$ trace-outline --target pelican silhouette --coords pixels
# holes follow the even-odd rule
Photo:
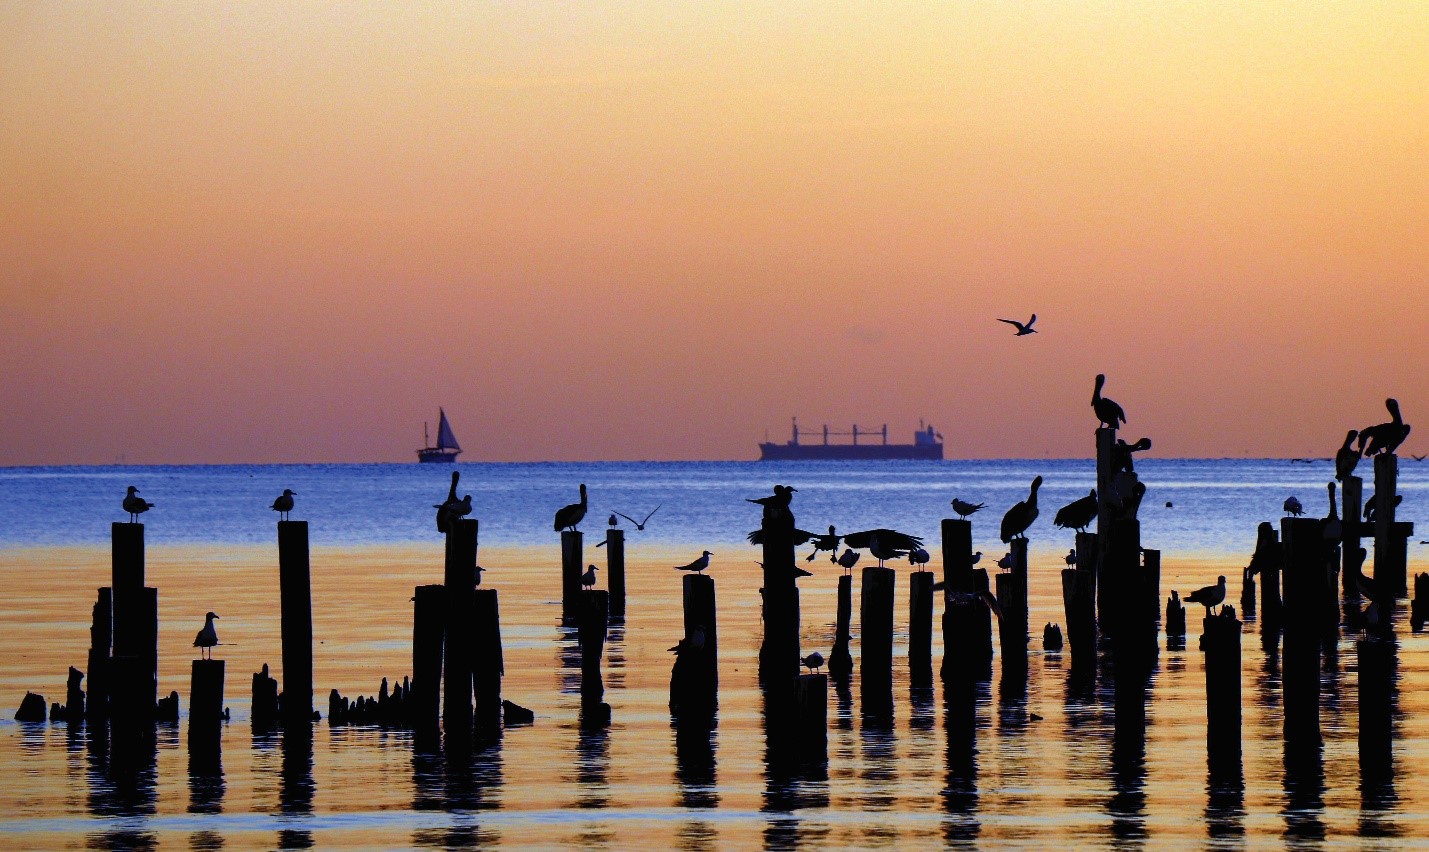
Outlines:
[[[1095,381],[1095,386],[1091,404],[1101,424],[1116,429],[1119,423],[1125,424],[1126,420],[1124,412],[1120,405],[1109,398],[1103,396],[1101,392],[1106,380],[1105,374],[1097,374]]]
[[[1358,445],[1366,457],[1380,453],[1393,453],[1397,448],[1408,437],[1411,427],[1403,422],[1397,400],[1389,397],[1385,404],[1391,416],[1390,422],[1378,424],[1361,430],[1358,439]]]
[[[294,500],[295,492],[289,489],[284,489],[281,495],[275,499],[270,508],[280,513],[280,520],[288,521],[288,515],[294,507]]]
[[[1009,542],[1015,538],[1025,538],[1025,533],[1038,516],[1037,495],[1043,480],[1039,474],[1032,482],[1027,500],[1017,503],[1005,513],[1001,526],[1001,539],[1004,543]]]
[[[1336,453],[1335,458],[1336,471],[1335,478],[1340,481],[1344,481],[1347,477],[1352,475],[1360,458],[1360,451],[1351,446],[1359,434],[1357,430],[1349,430],[1342,446]]]
[[[1082,532],[1096,518],[1098,510],[1097,494],[1096,489],[1091,489],[1089,495],[1064,506],[1056,513],[1053,523],[1058,527],[1072,529]]]
[[[567,505],[556,512],[554,519],[553,529],[557,531],[569,530],[578,531],[577,526],[584,517],[587,510],[587,488],[585,484],[579,484],[580,502]]]
[[[968,516],[985,507],[985,503],[979,503],[975,504],[955,498],[951,502],[952,507],[960,519],[966,520]]]
[[[1341,539],[1343,528],[1338,514],[1336,500],[1336,486],[1334,482],[1327,483],[1329,498],[1329,511],[1323,527],[1323,537],[1327,540],[1337,541]]]
[[[1015,326],[1017,330],[1014,336],[1022,336],[1030,334],[1037,333],[1033,326],[1038,318],[1034,312],[1026,324],[1017,321],[998,318],[998,321],[1006,323]]]
[[[139,490],[134,486],[128,486],[126,495],[121,506],[130,515],[130,522],[137,522],[137,516],[156,505],[137,496]]]
[[[645,525],[649,520],[658,510],[662,506],[658,505],[646,515],[643,520],[637,521],[633,518],[618,511],[614,513],[636,525],[636,529],[642,531],[645,529]]]

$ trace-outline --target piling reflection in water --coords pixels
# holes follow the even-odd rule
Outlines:
[[[1150,677],[1123,670],[1112,691],[1115,702],[1111,770],[1112,794],[1105,809],[1112,818],[1111,833],[1118,842],[1147,840],[1148,835],[1145,823],[1146,731],[1150,721],[1146,711],[1150,689]]]
[[[295,826],[280,828],[278,839],[279,849],[305,849],[315,847],[312,831],[303,825],[305,817],[312,814],[316,787],[313,777],[313,734],[310,727],[291,727],[281,734],[281,775],[279,791],[279,803],[282,822],[292,822]]]
[[[975,843],[980,835],[978,781],[977,708],[988,701],[985,682],[959,678],[947,682],[944,691],[944,725],[946,736],[946,776],[942,792],[943,805],[947,816],[944,822],[944,840],[950,844]]]
[[[105,848],[151,848],[157,845],[157,838],[152,832],[130,827],[125,823],[138,822],[131,818],[153,816],[156,812],[157,740],[153,731],[116,729],[111,740],[109,731],[101,727],[93,732],[88,757],[88,809],[91,816],[103,818],[121,818],[117,824],[93,837],[95,844]]]
[[[678,803],[681,808],[718,808],[720,801],[717,784],[716,743],[715,729],[717,721],[711,717],[703,719],[680,718],[671,722],[675,755],[675,780],[678,790]]]

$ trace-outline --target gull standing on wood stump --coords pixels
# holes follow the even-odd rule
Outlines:
[[[713,554],[709,551],[705,550],[701,556],[685,566],[675,566],[675,570],[690,571],[700,574],[709,566],[709,557]]]
[[[205,625],[197,634],[192,646],[199,648],[203,659],[211,659],[211,649],[219,643],[213,621],[220,617],[211,611],[206,613]]]
[[[1223,575],[1219,577],[1216,585],[1204,587],[1193,592],[1184,599],[1188,603],[1200,603],[1206,608],[1206,612],[1209,616],[1211,609],[1220,605],[1224,601],[1226,590],[1226,580]]]
[[[999,318],[998,321],[1006,323],[1015,326],[1017,330],[1014,336],[1022,336],[1030,334],[1037,333],[1033,326],[1038,318],[1034,312],[1026,324],[1017,321]]]
[[[1335,457],[1336,473],[1336,479],[1342,481],[1352,475],[1360,459],[1360,451],[1352,446],[1359,433],[1355,430],[1349,430],[1342,446],[1337,452]]]
[[[154,507],[154,504],[143,499],[137,496],[139,490],[134,486],[129,486],[125,497],[122,504],[123,508],[130,516],[130,522],[137,522],[137,516],[149,509]]]
[[[850,573],[852,568],[859,560],[860,556],[860,552],[850,549],[846,549],[838,558],[836,561],[844,570],[845,574]]]
[[[1284,511],[1290,515],[1296,517],[1303,515],[1303,506],[1296,497],[1292,495],[1285,500],[1283,506]]]
[[[294,507],[294,500],[295,492],[289,489],[284,489],[281,495],[275,499],[270,508],[280,513],[280,520],[287,521],[288,515]]]
[[[591,564],[584,573],[581,578],[581,584],[583,588],[593,588],[596,582],[596,573],[597,569],[595,565]]]
[[[985,507],[984,503],[973,504],[955,497],[951,502],[952,507],[961,520],[966,520],[968,516]]]
[[[584,517],[587,510],[587,488],[585,484],[580,484],[579,488],[580,496],[580,503],[570,504],[562,508],[555,513],[553,528],[556,531],[570,530],[577,531],[577,526]]]
[[[801,659],[803,666],[818,671],[824,664],[824,659],[821,653],[816,651]]]

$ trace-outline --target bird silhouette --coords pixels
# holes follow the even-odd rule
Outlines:
[[[785,514],[790,512],[790,507],[793,493],[798,492],[795,488],[776,484],[773,489],[775,493],[771,496],[754,499],[747,498],[747,502],[758,504],[763,507],[763,517],[765,521],[781,517]]]
[[[837,550],[842,537],[836,534],[836,527],[830,524],[828,534],[812,536],[810,540],[814,546],[814,550],[806,557],[806,561],[813,561],[820,551],[830,551],[830,562],[836,562]]]
[[[1329,510],[1323,526],[1323,536],[1326,540],[1337,541],[1341,539],[1343,530],[1342,524],[1338,514],[1336,500],[1336,486],[1334,482],[1327,483],[1329,498]]]
[[[1077,563],[1077,554],[1075,548],[1071,548],[1068,553],[1064,558],[1065,563],[1070,567],[1074,567]]]
[[[456,493],[460,472],[453,469],[447,498],[440,504],[432,504],[438,510],[436,516],[436,527],[438,532],[444,533],[448,531],[451,517],[449,507],[455,504],[458,500]]]
[[[554,517],[553,530],[558,531],[568,530],[573,531],[578,531],[578,524],[585,516],[587,509],[587,487],[583,483],[579,485],[580,501],[574,504],[570,504],[557,511]]]
[[[1419,462],[1423,462],[1427,458],[1429,458],[1429,455],[1410,454],[1414,461]]]
[[[981,551],[977,551],[972,554],[968,562],[969,567],[977,565],[980,561],[983,555]]]
[[[846,534],[843,538],[846,546],[850,548],[865,549],[871,549],[871,540],[876,536],[885,550],[897,550],[908,551],[923,544],[923,538],[902,533],[895,530],[884,528],[880,528]]]
[[[1223,575],[1218,578],[1218,584],[1199,589],[1186,596],[1185,601],[1189,603],[1201,603],[1209,616],[1211,609],[1218,606],[1224,601],[1226,590],[1226,581]]]
[[[1013,553],[1009,552],[997,560],[997,564],[999,568],[1006,571],[1010,571],[1014,565]]]
[[[618,513],[612,513],[608,518],[608,526],[612,528],[618,526],[617,515]]]
[[[824,665],[824,658],[821,653],[816,651],[801,659],[803,666],[812,669],[816,671]]]
[[[597,567],[591,563],[581,577],[581,584],[583,588],[593,588],[596,582],[596,577]]]
[[[294,500],[295,492],[289,489],[284,489],[281,495],[275,499],[270,508],[280,513],[280,520],[288,521],[288,515],[294,507]]]
[[[1358,431],[1353,429],[1348,431],[1342,447],[1336,452],[1335,459],[1336,470],[1335,479],[1342,481],[1353,474],[1361,456],[1359,450],[1351,446],[1358,436]]]
[[[1378,494],[1372,494],[1368,500],[1366,500],[1363,511],[1363,517],[1366,522],[1373,523],[1377,520],[1379,512]],[[1392,504],[1396,507],[1402,502],[1403,495],[1396,495]]]
[[[477,565],[474,570],[474,586],[481,586],[482,575],[487,569],[479,565]]]
[[[219,643],[213,621],[220,617],[211,611],[206,613],[205,619],[205,625],[197,634],[192,646],[199,648],[203,659],[211,659],[211,649]]]
[[[909,556],[914,548],[901,549],[889,544],[884,544],[876,533],[870,535],[868,546],[869,551],[879,562],[879,568],[884,567],[885,560]]]
[[[658,505],[646,515],[643,520],[637,521],[633,518],[620,512],[614,513],[636,525],[637,530],[642,531],[645,529],[645,525],[649,520],[659,509],[661,505]]]
[[[951,502],[952,507],[960,519],[966,520],[968,516],[985,507],[985,503],[979,503],[975,504],[955,498]]]
[[[1078,499],[1062,507],[1056,514],[1053,522],[1055,526],[1084,532],[1086,527],[1096,518],[1098,512],[1097,489],[1091,489],[1089,495]]]
[[[434,508],[438,509],[437,516],[437,528],[439,532],[448,532],[452,527],[452,523],[468,514],[472,511],[471,495],[469,494],[460,500],[452,499],[442,504],[434,504]]]
[[[908,552],[908,557],[910,564],[917,566],[918,571],[922,572],[926,570],[924,567],[930,560],[930,555],[927,550],[920,548],[916,548]]]
[[[1397,400],[1391,398],[1386,400],[1385,404],[1391,416],[1391,422],[1378,424],[1361,430],[1358,437],[1358,446],[1366,457],[1380,453],[1393,453],[1409,435],[1411,427],[1403,422]]]
[[[1039,474],[1032,482],[1027,500],[1017,503],[1005,513],[1001,525],[1001,539],[1004,543],[1009,542],[1015,538],[1025,538],[1025,533],[1038,516],[1037,495],[1043,480]]]
[[[1106,380],[1105,374],[1097,374],[1095,381],[1095,386],[1091,404],[1101,425],[1116,429],[1119,423],[1123,424],[1127,421],[1124,412],[1120,405],[1109,398],[1104,397],[1101,392]]]
[[[676,566],[676,570],[687,571],[691,571],[697,573],[702,573],[709,565],[709,557],[713,554],[709,551],[705,550],[701,556],[685,566]]]
[[[1015,326],[1017,330],[1014,336],[1022,336],[1030,334],[1037,333],[1033,326],[1038,318],[1034,312],[1026,324],[1017,321],[998,318],[998,321],[1006,323]]]
[[[137,522],[137,517],[156,505],[137,496],[139,490],[134,486],[128,486],[126,495],[122,504],[123,509],[129,514],[130,522]]]
[[[1283,506],[1284,511],[1290,515],[1296,517],[1303,515],[1303,506],[1296,497],[1292,495],[1285,500]]]
[[[837,558],[837,564],[844,568],[845,574],[849,573],[854,565],[858,562],[860,556],[859,552],[851,549],[847,549]]]

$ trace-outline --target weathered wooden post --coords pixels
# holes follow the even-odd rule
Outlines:
[[[1320,649],[1323,629],[1320,616],[1322,599],[1326,584],[1322,520],[1309,518],[1284,518],[1282,522],[1281,541],[1284,564],[1285,633],[1282,671],[1283,680],[1284,732],[1286,740],[1319,744]]]
[[[1261,592],[1261,614],[1262,632],[1274,633],[1279,631],[1282,618],[1281,569],[1284,559],[1280,538],[1270,522],[1262,522],[1258,525],[1256,546],[1249,567],[1251,572],[1260,576]]]
[[[682,581],[683,595],[684,637],[678,645],[675,666],[672,672],[670,702],[672,713],[706,715],[712,712],[717,705],[718,675],[716,608],[714,578],[701,574],[687,574]]]
[[[616,528],[608,528],[605,547],[607,558],[607,586],[610,596],[610,616],[617,620],[623,620],[626,612],[625,554],[625,541],[624,530]]]
[[[891,708],[893,613],[896,574],[893,569],[869,566],[862,571],[860,603],[860,678],[862,698],[865,708],[872,707],[880,712]]]
[[[1238,760],[1241,753],[1241,691],[1240,684],[1241,668],[1241,625],[1232,606],[1223,606],[1219,614],[1204,617],[1201,649],[1205,655],[1207,710],[1207,752],[1217,758]]]
[[[760,654],[760,675],[766,689],[773,688],[777,694],[770,703],[777,707],[792,699],[795,679],[799,675],[800,663],[798,630],[800,618],[798,589],[796,585],[795,556],[793,540],[794,516],[787,509],[783,511],[766,510],[762,525],[763,539],[763,591],[764,637]]]
[[[979,593],[988,591],[988,575],[984,569],[975,569],[972,564],[972,543],[971,522],[963,519],[944,519],[941,525],[945,607],[942,619],[944,655],[940,676],[946,682],[952,679],[990,678],[993,652],[990,611]]]
[[[1113,519],[1117,516],[1113,495],[1117,493],[1114,481],[1116,472],[1115,453],[1117,429],[1099,425],[1095,433],[1096,453],[1096,485],[1098,497],[1098,511],[1096,521],[1096,550],[1086,555],[1078,545],[1079,560],[1089,555],[1096,570],[1096,622],[1104,631],[1115,627],[1114,601],[1110,599],[1118,593],[1117,589],[1108,585],[1107,570],[1105,556],[1111,545]]]
[[[410,716],[412,726],[424,743],[434,743],[441,712],[441,684],[443,665],[445,622],[445,587],[441,584],[431,584],[416,587],[414,592],[413,651],[413,679]]]
[[[157,590],[145,584],[144,524],[136,523],[113,523],[112,531],[113,656],[109,666],[110,712],[120,722],[146,723],[153,722],[157,701]]]
[[[464,518],[452,522],[447,533],[445,559],[444,587],[445,605],[444,609],[443,714],[443,731],[447,747],[461,749],[469,746],[473,731],[473,673],[472,658],[476,632],[473,618],[478,542],[478,520]]]
[[[796,730],[801,757],[806,760],[812,759],[818,761],[827,759],[827,676],[823,674],[800,674],[796,680],[795,699]]]
[[[916,571],[910,575],[909,642],[910,681],[914,687],[930,687],[932,680],[931,634],[932,630],[934,574],[929,571]]]
[[[1396,523],[1398,457],[1390,452],[1374,456],[1376,517],[1374,530],[1375,542],[1374,563],[1375,585],[1384,596],[1383,604],[1391,604],[1393,597],[1407,597],[1407,540],[1413,529],[1413,525]]]
[[[1359,761],[1363,777],[1373,780],[1387,778],[1392,772],[1393,750],[1392,728],[1396,670],[1396,644],[1393,639],[1367,638],[1356,641],[1358,667]]]
[[[579,643],[581,656],[581,725],[585,727],[603,727],[609,724],[611,713],[609,705],[602,702],[604,692],[601,663],[608,626],[609,593],[605,590],[585,590],[580,593],[577,618]]]
[[[1359,553],[1364,527],[1362,522],[1363,510],[1363,479],[1357,476],[1348,476],[1341,482],[1342,524],[1341,552],[1342,564],[1342,597],[1346,603],[1360,600],[1360,583],[1363,561]]]
[[[89,689],[86,717],[91,724],[100,724],[108,719],[110,686],[109,669],[112,638],[112,598],[111,587],[98,588],[97,601],[93,608],[90,649],[88,655],[88,667]]]
[[[271,730],[280,719],[278,682],[270,676],[269,667],[265,662],[260,672],[253,673],[251,696],[251,722],[255,730],[262,731]]]
[[[498,593],[496,589],[475,589],[472,615],[474,644],[472,655],[475,702],[475,728],[479,743],[491,743],[500,738],[502,723],[502,709],[501,688],[504,671],[504,658],[501,638]]]
[[[1418,632],[1422,630],[1425,623],[1429,618],[1429,573],[1419,573],[1414,576],[1414,594],[1411,604],[1411,627],[1414,632]],[[91,678],[91,692],[94,692],[93,682]]]
[[[1012,566],[1009,572],[996,574],[996,595],[1001,615],[999,622],[999,631],[1004,677],[1009,671],[1025,673],[1027,665],[1028,631],[1027,592],[1026,588],[1027,570],[1027,539],[1017,538],[1010,542]]]
[[[1161,553],[1160,549],[1141,548],[1141,571],[1139,576],[1141,593],[1140,608],[1144,627],[1155,624],[1160,618],[1160,602],[1159,585],[1161,570]],[[1155,642],[1153,629],[1153,644]]]
[[[1186,612],[1183,602],[1177,598],[1168,598],[1166,605],[1166,633],[1169,638],[1184,638],[1186,634]]]
[[[828,670],[836,680],[847,680],[852,673],[853,663],[850,651],[851,629],[851,575],[845,574],[838,578],[836,620],[836,630],[834,642],[828,662]]]
[[[188,742],[190,751],[210,754],[218,750],[223,717],[224,660],[199,659],[192,661]]]
[[[584,572],[583,547],[583,535],[580,531],[566,530],[561,532],[562,570],[562,616],[567,622],[576,618],[582,591],[581,579]]]
[[[1096,533],[1078,533],[1075,540],[1076,565],[1062,570],[1063,598],[1068,641],[1071,651],[1073,669],[1088,670],[1096,664],[1098,645],[1098,636],[1096,616],[1097,585],[1100,545]]]
[[[1256,613],[1256,582],[1253,572],[1247,567],[1242,570],[1242,590],[1240,600],[1242,611],[1248,618]]]
[[[283,677],[281,706],[285,725],[291,728],[311,726],[313,713],[313,647],[308,525],[306,521],[278,521],[278,530]]]

